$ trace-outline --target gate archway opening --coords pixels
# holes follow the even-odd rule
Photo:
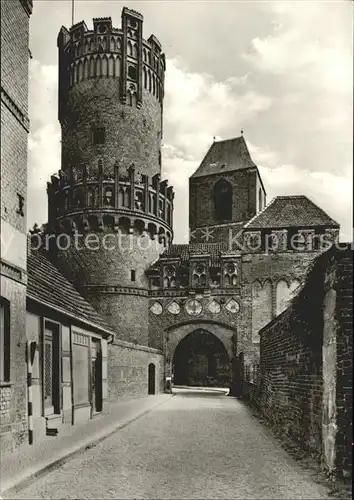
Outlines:
[[[178,386],[225,387],[229,387],[230,381],[230,362],[228,354],[224,345],[219,338],[208,331],[201,329],[197,329],[182,339],[177,346],[174,353],[172,363],[173,385]]]

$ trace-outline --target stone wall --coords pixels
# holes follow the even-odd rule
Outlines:
[[[260,368],[257,386],[252,389],[246,387],[246,392],[256,399],[261,411],[271,422],[276,430],[296,441],[304,449],[320,458],[329,472],[339,471],[347,474],[351,466],[351,451],[352,375],[352,338],[351,327],[352,305],[352,275],[351,252],[348,246],[341,249],[333,247],[314,261],[308,273],[303,287],[287,309],[260,331]]]
[[[138,397],[142,397],[148,395],[148,367],[150,363],[154,363],[156,376],[155,383],[155,390],[156,394],[163,392],[164,388],[164,357],[161,351],[147,347],[128,343],[116,339],[113,344],[108,344],[108,398],[111,403],[119,402],[123,399],[128,399]]]

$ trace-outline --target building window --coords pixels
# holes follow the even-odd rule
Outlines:
[[[105,189],[104,198],[104,205],[107,206],[113,206],[113,192],[112,188],[107,188]]]
[[[225,265],[224,272],[224,285],[227,286],[236,286],[237,284],[237,268],[235,264],[233,263],[228,263]]]
[[[176,267],[173,265],[166,265],[164,269],[164,288],[172,288],[176,287]]]
[[[10,382],[10,302],[2,297],[0,297],[0,382]]]
[[[131,270],[131,281],[134,282],[136,281],[136,272],[135,270]]]
[[[181,265],[179,268],[179,283],[180,287],[185,288],[189,286],[189,268],[186,266],[188,265]]]
[[[130,79],[136,81],[137,79],[137,72],[136,67],[132,66],[129,66],[128,69],[128,75]]]
[[[100,127],[93,130],[93,144],[96,145],[101,145],[105,144],[105,129],[104,127]]]
[[[221,179],[215,184],[214,191],[214,197],[215,213],[217,221],[232,220],[232,187],[230,183],[223,179]]]
[[[209,269],[210,279],[210,287],[219,287],[221,282],[221,271],[220,267],[212,267]]]
[[[23,196],[19,194],[17,194],[18,198],[18,204],[17,213],[23,217],[24,215],[24,200],[25,200]]]
[[[259,189],[259,211],[263,210],[262,209],[262,191],[260,187]]]
[[[192,279],[192,286],[196,288],[204,288],[206,285],[206,267],[203,263],[199,263],[194,266],[193,274]]]

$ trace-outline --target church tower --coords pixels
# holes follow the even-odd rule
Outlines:
[[[228,242],[230,230],[235,234],[242,228],[244,224],[265,207],[266,203],[266,193],[257,167],[251,158],[244,137],[240,136],[232,139],[214,142],[196,171],[189,179],[189,213],[190,243],[206,243]]]
[[[55,254],[56,263],[65,275],[119,334],[120,338],[142,344],[148,344],[148,284],[144,271],[172,241],[173,188],[161,181],[161,150],[164,86],[165,58],[158,40],[153,34],[146,41],[143,37],[143,16],[137,12],[123,7],[121,28],[114,28],[110,17],[93,19],[93,30],[89,30],[83,20],[68,29],[62,26],[58,38],[59,60],[59,117],[62,133],[62,165],[58,175],[52,176],[48,189],[49,229],[58,236]]]

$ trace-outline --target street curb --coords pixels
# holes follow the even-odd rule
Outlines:
[[[172,398],[175,394],[170,394],[166,400],[162,401],[138,414],[131,417],[115,426],[108,429],[106,433],[102,434],[95,438],[89,439],[83,443],[79,444],[78,447],[67,453],[64,452],[59,458],[55,459],[33,471],[33,468],[25,477],[21,477],[10,486],[5,489],[0,491],[0,498],[4,500],[7,499],[11,499],[11,494],[14,494],[33,483],[33,482],[81,453],[95,446],[99,443],[138,419],[149,413]]]
[[[171,388],[176,389],[187,389],[192,391],[195,390],[209,392],[213,392],[222,393],[226,391],[226,387],[225,389],[219,388],[198,387],[182,386],[174,386]]]

